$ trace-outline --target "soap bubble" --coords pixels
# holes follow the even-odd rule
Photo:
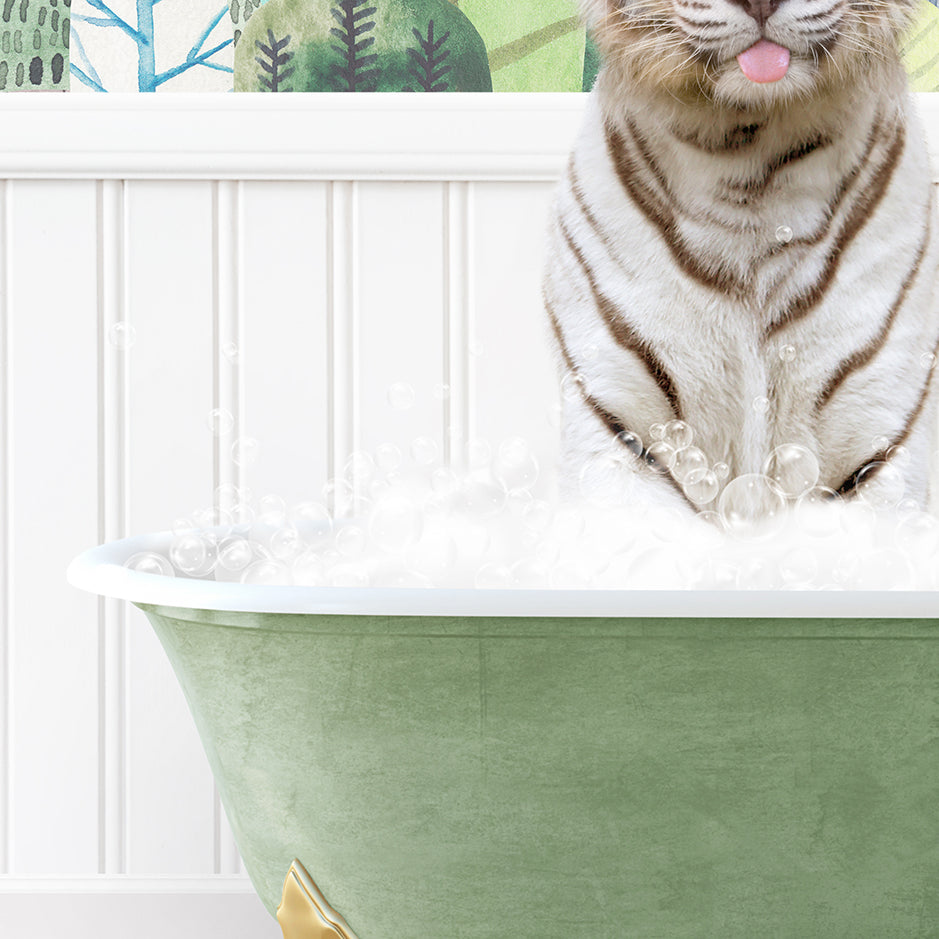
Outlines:
[[[876,509],[892,508],[904,497],[905,481],[902,470],[890,463],[875,461],[864,467],[857,476],[856,493],[861,501]]]
[[[788,244],[793,240],[794,234],[793,229],[787,225],[779,225],[775,231],[775,236],[778,243],[783,244]]]
[[[752,402],[752,407],[755,412],[762,415],[768,413],[770,406],[770,400],[764,396],[756,396]]]
[[[618,433],[614,439],[614,445],[619,447],[631,453],[638,455],[642,453],[644,449],[642,439],[636,434],[627,430]]]
[[[213,435],[218,437],[226,435],[231,432],[235,424],[234,418],[230,411],[220,408],[216,408],[209,412],[207,419],[207,424]]]
[[[470,466],[474,468],[488,468],[491,462],[492,456],[492,449],[490,443],[483,438],[474,438],[469,441],[467,445],[467,456]]]
[[[588,362],[596,360],[600,353],[600,346],[594,343],[591,343],[584,347],[582,354],[583,360]]]
[[[477,471],[467,476],[460,490],[459,499],[462,510],[471,516],[482,519],[496,517],[505,505],[507,498],[507,493],[504,485],[494,479],[487,473]]]
[[[242,356],[241,351],[237,343],[230,341],[223,344],[221,348],[223,356],[229,364],[234,365],[240,364]]]
[[[378,467],[385,473],[390,473],[398,469],[402,462],[403,458],[401,450],[393,444],[387,443],[382,443],[376,450],[376,462]]]
[[[120,321],[113,324],[108,331],[108,339],[110,344],[121,352],[126,351],[132,347],[136,341],[136,328],[129,323]]]
[[[155,552],[146,551],[134,554],[123,563],[125,567],[137,572],[171,577],[175,576],[173,566],[167,558]]]
[[[563,399],[570,401],[576,401],[582,399],[585,388],[585,379],[579,372],[569,371],[563,377],[561,381],[561,395]]]
[[[294,505],[289,512],[289,518],[291,525],[295,528],[303,542],[310,548],[319,548],[329,543],[333,529],[333,520],[327,508],[320,503],[309,501]]]
[[[891,439],[885,435],[876,435],[872,440],[871,444],[875,453],[885,453],[891,447],[892,443]]]
[[[667,442],[677,451],[691,446],[694,438],[694,434],[692,428],[682,420],[673,420],[665,425],[663,439]]]
[[[272,555],[280,561],[288,561],[300,554],[304,547],[303,540],[297,530],[291,526],[279,528],[271,537],[270,544]]]
[[[259,518],[263,519],[267,524],[281,524],[286,517],[287,509],[286,499],[276,494],[267,494],[259,500],[258,513]]]
[[[440,457],[440,447],[437,441],[430,437],[422,436],[415,439],[411,445],[411,454],[415,462],[420,466],[429,466],[439,461]]]
[[[929,371],[935,367],[937,359],[935,353],[928,352],[921,355],[920,360],[920,365],[924,370]]]
[[[215,550],[203,537],[193,532],[175,537],[171,543],[169,553],[169,558],[175,568],[181,572],[194,577],[201,577],[211,572],[215,565],[216,559]]]
[[[705,468],[689,471],[684,480],[684,491],[690,501],[699,506],[708,504],[716,497],[720,489],[720,485],[716,475],[713,471]]]
[[[786,344],[781,347],[779,351],[779,358],[782,362],[787,363],[794,361],[797,355],[797,351],[796,347],[790,344]]]
[[[420,537],[423,525],[423,517],[417,506],[409,499],[396,496],[392,496],[377,503],[370,517],[368,531],[374,544],[385,551],[398,552],[416,543]]]
[[[243,498],[239,487],[233,483],[229,482],[220,484],[214,491],[213,496],[213,505],[226,509],[231,510],[231,507],[243,501]]]
[[[376,471],[376,461],[369,452],[360,450],[352,452],[346,460],[343,469],[343,479],[353,487],[360,487],[365,486],[374,478]]]
[[[692,474],[708,470],[708,461],[703,451],[696,447],[688,446],[676,452],[673,467],[673,474],[680,483],[685,483]]]
[[[289,585],[292,581],[289,567],[280,562],[268,559],[263,559],[254,562],[244,570],[241,576],[241,583],[251,585]]]
[[[506,507],[510,515],[520,516],[527,512],[531,504],[535,501],[530,491],[526,489],[518,488],[506,491]]]
[[[241,437],[234,442],[231,449],[231,458],[236,465],[244,467],[252,465],[257,462],[260,450],[260,444],[255,438],[249,437]]]
[[[909,467],[912,459],[912,456],[908,448],[902,445],[896,445],[888,448],[885,455],[886,461],[894,467],[901,469],[905,469]]]
[[[514,437],[501,443],[493,463],[493,476],[509,490],[528,488],[532,486],[538,478],[539,470],[538,462],[527,441],[519,437]]]
[[[718,505],[718,511],[726,530],[737,538],[750,541],[762,540],[772,537],[779,531],[785,521],[784,511],[786,506],[785,499],[766,476],[754,474],[745,474],[729,482],[721,494]]]
[[[653,441],[659,441],[665,439],[666,429],[666,425],[663,423],[653,423],[649,429],[649,438]]]
[[[712,468],[718,480],[721,481],[728,479],[730,472],[730,468],[726,462],[716,462]]]
[[[664,474],[671,471],[675,464],[676,454],[675,448],[665,440],[657,440],[647,448],[647,455],[653,459],[649,464],[654,471]]]
[[[405,382],[396,382],[389,387],[387,393],[387,398],[388,402],[393,409],[402,411],[410,409],[414,405],[416,397],[414,388],[409,384]]]
[[[347,480],[341,479],[331,479],[324,484],[321,491],[323,499],[326,505],[331,508],[334,517],[346,516],[352,512],[355,504],[355,493],[353,488]]]
[[[771,480],[783,495],[792,498],[797,498],[814,487],[818,481],[820,473],[819,463],[815,455],[808,448],[795,444],[785,444],[775,448],[763,464],[762,473]]]
[[[236,572],[245,569],[255,558],[254,552],[248,540],[243,537],[232,537],[224,541],[219,545],[218,554],[218,566],[226,570]]]

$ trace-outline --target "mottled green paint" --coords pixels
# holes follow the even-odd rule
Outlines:
[[[512,939],[754,937],[882,939],[939,936],[939,624],[929,621],[700,620],[407,618],[229,614],[144,607],[165,646],[191,706],[251,877],[268,909],[274,911],[289,863],[297,856],[361,939]]]
[[[582,27],[570,25],[558,36],[551,28],[557,23],[569,24],[578,12],[578,4],[573,0],[517,0],[511,3],[494,3],[490,0],[460,0],[459,7],[470,19],[485,41],[491,60],[494,91],[523,92],[581,91],[585,46],[585,32]],[[516,51],[509,61],[499,56],[500,50],[514,47]]]
[[[444,48],[450,52],[444,63],[450,67],[445,77],[448,91],[491,91],[492,87],[485,44],[466,16],[448,0],[368,0],[363,9],[375,8],[375,12],[360,22],[374,22],[374,26],[362,34],[361,40],[374,39],[374,43],[362,51],[362,55],[378,55],[375,65],[379,72],[373,91],[402,91],[415,84],[410,69],[414,59],[407,49],[418,47],[415,29],[426,37],[431,19],[438,38],[449,32]],[[260,83],[261,67],[256,61],[256,41],[267,42],[269,29],[278,41],[289,35],[292,39],[286,49],[293,54],[290,64],[295,67],[292,84],[292,91],[327,92],[345,90],[337,80],[334,67],[342,61],[335,48],[340,43],[331,31],[340,27],[331,11],[339,2],[312,3],[308,0],[268,0],[249,20],[235,49],[235,92],[265,90]]]
[[[65,91],[69,90],[69,58],[70,20],[68,14],[71,0],[63,0],[64,14],[60,16],[57,0],[0,0],[0,91],[54,90]]]

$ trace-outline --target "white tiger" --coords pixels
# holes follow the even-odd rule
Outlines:
[[[913,9],[912,0],[584,0],[586,19],[605,62],[553,208],[543,293],[562,369],[568,376],[563,418],[562,479],[572,488],[586,459],[620,445],[624,469],[644,499],[700,511],[714,508],[714,499],[691,498],[666,446],[649,453],[649,427],[683,420],[710,464],[727,463],[731,477],[760,473],[769,454],[782,444],[799,444],[818,456],[820,485],[851,498],[860,478],[875,488],[889,454],[905,454],[906,497],[925,505],[938,407],[932,368],[939,338],[935,285],[939,254],[931,180],[923,134],[911,106],[897,44]]]

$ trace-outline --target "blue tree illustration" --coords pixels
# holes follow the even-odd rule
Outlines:
[[[231,73],[232,67],[211,61],[211,57],[233,43],[232,37],[206,50],[211,33],[229,12],[227,2],[199,36],[182,63],[161,72],[156,72],[155,55],[155,34],[153,8],[162,0],[136,0],[137,24],[133,26],[118,15],[102,0],[85,0],[100,16],[87,16],[73,13],[73,19],[96,27],[117,29],[126,34],[136,45],[138,53],[138,91],[143,92],[155,92],[159,86],[194,67],[203,67]],[[77,33],[73,33],[73,42],[80,65],[72,59],[69,72],[84,84],[98,92],[107,91],[93,65],[86,54]]]

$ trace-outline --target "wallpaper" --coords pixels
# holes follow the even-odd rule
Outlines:
[[[133,0],[0,0],[0,90],[6,91],[141,92],[186,91],[220,92],[354,92],[387,91],[438,92],[480,91],[513,92],[581,91],[590,88],[600,62],[577,17],[576,0],[333,0]],[[929,0],[919,0],[919,17],[906,39],[904,54],[914,91],[939,91],[939,9]]]

